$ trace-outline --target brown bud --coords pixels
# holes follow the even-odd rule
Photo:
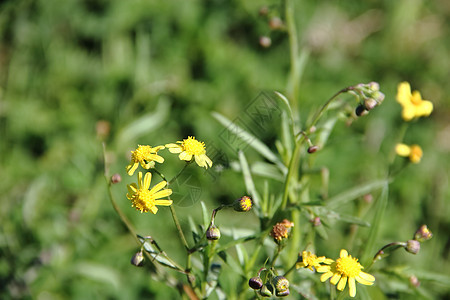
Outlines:
[[[138,251],[140,252],[135,253],[131,259],[131,261],[130,261],[132,265],[139,267],[143,266],[144,262],[144,256],[142,251]]]
[[[120,174],[117,173],[111,176],[111,183],[114,184],[121,182],[121,178]]]
[[[307,152],[311,154],[317,152],[315,151],[319,150],[319,146],[315,145],[311,146],[307,149]]]
[[[408,240],[405,248],[409,253],[416,254],[419,252],[420,248],[420,242],[416,240]]]
[[[272,42],[270,37],[266,36],[260,36],[259,41],[260,46],[264,47],[262,48],[267,48],[271,46],[271,42]]]
[[[206,233],[206,238],[209,240],[216,240],[220,239],[221,234],[219,228],[217,228],[213,223],[208,229]]]
[[[415,232],[414,237],[414,239],[420,242],[423,242],[428,240],[432,238],[433,234],[432,233],[428,228],[427,225],[423,225]]]
[[[259,277],[251,277],[249,281],[249,285],[252,289],[257,290],[261,289],[263,285],[263,282],[261,278]]]

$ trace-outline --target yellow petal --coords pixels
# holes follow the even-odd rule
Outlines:
[[[418,116],[429,116],[433,110],[433,103],[429,101],[423,100],[418,108],[417,107],[418,112]]]
[[[180,160],[191,161],[192,157],[192,155],[187,153],[187,152],[184,151],[179,154],[179,158]]]
[[[365,272],[361,271],[359,275],[360,278],[373,283],[375,281],[375,277],[372,275]]]
[[[330,266],[320,266],[317,268],[317,272],[321,273],[330,272],[331,274],[330,270]]]
[[[164,206],[168,206],[172,205],[173,201],[171,200],[156,200],[155,203],[157,205]]]
[[[411,102],[411,91],[410,84],[407,82],[403,82],[398,85],[397,95],[396,98],[397,102],[398,102],[403,105],[407,104]]]
[[[343,276],[340,280],[337,286],[337,289],[341,291],[345,288],[347,281],[347,277]]]
[[[349,294],[351,297],[355,297],[356,293],[356,289],[355,278],[351,277],[350,277],[348,281],[349,285]]]
[[[341,277],[341,275],[336,273],[335,273],[330,280],[330,284],[331,283],[334,285],[336,285],[340,279]]]
[[[152,175],[150,172],[147,172],[144,177],[143,189],[149,189],[151,183]]]
[[[156,214],[158,210],[159,209],[155,206],[154,206],[150,208],[149,207],[149,211],[153,213],[154,214]]]
[[[172,190],[170,189],[166,189],[164,190],[163,190],[159,192],[158,192],[153,195],[155,199],[158,199],[166,197],[172,194]]]
[[[398,156],[408,157],[409,156],[411,152],[411,148],[408,145],[400,143],[396,145],[395,150]]]
[[[166,181],[163,181],[159,183],[153,187],[150,191],[150,193],[154,194],[155,193],[160,190],[164,187],[165,187],[167,183]]]
[[[328,279],[333,276],[333,274],[331,271],[323,274],[322,274],[320,278],[321,282],[324,282]]]
[[[128,175],[132,176],[137,168],[139,164],[138,162],[134,162],[136,163],[131,163],[126,167],[127,173]]]
[[[348,252],[344,249],[341,249],[340,254],[340,256],[341,258],[346,257],[348,256]]]

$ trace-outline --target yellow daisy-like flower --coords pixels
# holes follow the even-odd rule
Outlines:
[[[179,160],[191,161],[194,156],[194,158],[196,163],[201,167],[207,168],[212,166],[212,162],[210,158],[206,154],[205,143],[198,141],[193,137],[189,136],[188,139],[184,139],[183,141],[177,141],[176,143],[166,144],[165,147],[167,147],[171,153],[179,153]]]
[[[433,105],[430,101],[422,99],[420,92],[416,91],[411,92],[411,88],[409,82],[403,82],[398,85],[398,89],[396,98],[403,108],[402,113],[402,117],[405,121],[409,121],[415,118],[425,116],[429,116],[433,110]]]
[[[400,143],[396,145],[395,150],[397,154],[398,155],[404,157],[408,157],[411,162],[414,163],[418,163],[420,162],[423,155],[423,152],[420,146],[416,145],[411,145],[411,146],[404,144]]]
[[[133,183],[127,186],[128,190],[127,197],[132,203],[132,207],[134,207],[138,210],[142,212],[146,212],[150,211],[154,214],[156,214],[158,210],[157,205],[165,206],[169,206],[172,204],[172,200],[156,200],[160,198],[166,197],[172,194],[172,189],[167,189],[161,190],[167,185],[167,181],[162,181],[149,190],[150,185],[152,176],[148,171],[142,179],[142,172],[138,172],[138,184]]]
[[[296,267],[297,269],[302,268],[307,268],[311,270],[312,271],[314,271],[314,267],[316,269],[321,266],[321,263],[328,264],[335,262],[331,259],[327,258],[324,256],[317,257],[314,253],[313,255],[310,251],[303,251],[301,255],[300,257],[299,255],[299,262],[296,263]]]
[[[337,285],[337,289],[341,291],[343,290],[348,282],[349,286],[349,295],[354,298],[356,294],[356,285],[355,280],[362,284],[367,285],[374,285],[375,277],[360,270],[364,269],[355,257],[354,259],[344,248],[340,252],[340,258],[335,261],[329,265],[322,265],[317,268],[317,272],[322,273],[320,280],[323,282],[331,278],[330,281],[333,285]]]
[[[158,151],[165,148],[164,146],[160,146],[152,147],[147,145],[143,146],[138,144],[138,148],[134,151],[131,151],[132,155],[131,156],[131,163],[125,168],[129,176],[133,175],[139,164],[139,162],[144,169],[149,169],[154,167],[155,162],[163,163],[165,159],[157,154]]]

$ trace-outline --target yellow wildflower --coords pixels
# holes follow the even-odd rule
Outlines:
[[[172,189],[167,189],[161,190],[167,185],[167,181],[162,181],[149,190],[152,176],[150,172],[146,172],[143,180],[142,176],[142,172],[138,172],[138,184],[133,183],[127,186],[128,190],[127,198],[132,201],[132,207],[136,207],[136,209],[142,212],[147,212],[149,211],[156,215],[158,209],[156,205],[166,206],[170,206],[172,204],[172,200],[156,200],[160,198],[166,197],[172,194]]]
[[[317,268],[317,272],[322,273],[320,280],[323,282],[331,278],[330,281],[333,285],[337,285],[337,290],[343,291],[348,281],[349,287],[349,295],[354,298],[356,294],[356,285],[355,280],[362,284],[367,285],[374,285],[375,277],[360,270],[363,268],[356,258],[353,258],[344,248],[340,252],[340,258],[335,261],[329,265],[322,265]]]
[[[422,99],[420,92],[416,91],[411,92],[411,88],[409,82],[403,82],[398,85],[398,89],[396,98],[403,108],[402,113],[402,117],[405,121],[409,121],[415,118],[425,116],[429,116],[433,110],[433,105],[430,101]]]
[[[420,162],[423,155],[423,152],[420,146],[416,145],[413,145],[409,146],[405,144],[400,143],[396,145],[395,150],[398,155],[404,157],[408,157],[411,162],[414,163],[418,163]]]
[[[317,268],[316,269],[321,266],[321,263],[330,264],[334,261],[324,256],[317,257],[314,253],[313,255],[310,251],[303,251],[301,255],[299,255],[299,260],[296,264],[296,269],[303,268],[307,268],[314,272],[314,268]]]
[[[155,162],[163,163],[165,159],[157,154],[158,151],[165,148],[164,146],[159,146],[155,147],[138,145],[138,147],[135,151],[131,151],[132,155],[131,156],[131,162],[126,168],[128,175],[133,175],[139,164],[139,162],[144,169],[149,169],[154,167]]]
[[[165,147],[167,147],[171,153],[179,153],[179,160],[191,161],[194,156],[194,158],[196,163],[201,167],[207,168],[212,166],[212,162],[210,158],[206,154],[205,143],[198,141],[193,137],[189,136],[188,139],[184,139],[183,141],[177,141],[176,143],[166,144]]]

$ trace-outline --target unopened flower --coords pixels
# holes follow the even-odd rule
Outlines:
[[[317,257],[314,253],[313,255],[310,251],[303,251],[301,255],[299,255],[299,258],[297,264],[296,262],[296,267],[297,269],[302,268],[307,268],[311,270],[313,272],[315,267],[316,269],[320,267],[322,263],[326,264],[330,264],[334,262],[332,259],[327,258],[324,256]]]
[[[408,240],[406,244],[405,250],[409,252],[409,253],[416,254],[420,251],[420,242],[416,240]]]
[[[261,289],[263,285],[263,283],[262,279],[258,276],[256,277],[254,277],[250,278],[249,283],[249,285],[252,289],[257,290]]]
[[[405,121],[409,121],[415,118],[425,116],[429,116],[433,110],[433,103],[427,100],[423,100],[421,96],[420,92],[416,91],[411,92],[411,88],[409,82],[403,82],[398,85],[396,100],[401,104],[402,108],[402,117]]]
[[[400,143],[396,145],[395,150],[397,154],[398,155],[404,157],[408,157],[411,162],[414,163],[418,163],[420,162],[423,155],[423,152],[420,146],[416,145],[411,145],[411,146],[401,143]]]
[[[116,173],[112,175],[111,178],[111,182],[112,184],[116,184],[121,182],[121,178],[120,174]]]
[[[432,238],[433,234],[432,233],[428,228],[427,225],[422,225],[416,232],[414,235],[414,239],[420,242],[423,242]]]
[[[131,163],[125,168],[129,176],[133,175],[139,164],[145,169],[149,169],[155,167],[155,162],[163,163],[165,159],[157,154],[158,151],[165,148],[164,146],[160,146],[152,147],[147,145],[141,146],[143,145],[138,145],[138,147],[135,151],[131,151],[132,155],[131,156]]]
[[[171,153],[179,153],[179,160],[190,161],[194,158],[196,163],[201,167],[207,168],[212,166],[212,162],[210,158],[206,154],[205,143],[198,141],[193,137],[190,136],[182,141],[177,141],[176,143],[166,144],[165,147],[167,147]]]
[[[133,264],[135,266],[140,267],[144,265],[144,256],[142,251],[138,251],[140,252],[135,253],[131,259],[131,264]]]
[[[219,228],[216,225],[212,224],[211,224],[207,230],[206,233],[206,238],[209,240],[216,240],[220,239],[221,235]]]
[[[245,212],[249,211],[252,207],[252,202],[251,198],[247,196],[244,196],[236,200],[235,201],[233,205],[234,210],[240,212]]]
[[[149,190],[152,176],[148,171],[142,179],[142,172],[138,172],[138,184],[133,183],[127,186],[128,190],[127,198],[132,201],[132,206],[138,210],[142,212],[146,212],[150,211],[154,214],[156,214],[158,210],[157,205],[165,206],[169,206],[172,204],[172,200],[157,200],[168,196],[172,194],[172,189],[167,189],[161,190],[167,185],[167,181],[162,181]]]
[[[337,289],[343,291],[348,281],[349,287],[349,295],[354,298],[356,294],[356,285],[355,280],[362,284],[367,285],[374,285],[375,277],[369,274],[362,271],[363,267],[358,261],[357,259],[352,257],[344,248],[340,252],[340,258],[334,262],[329,265],[323,265],[317,268],[317,272],[323,273],[320,279],[323,282],[329,279],[333,285],[337,285]]]

